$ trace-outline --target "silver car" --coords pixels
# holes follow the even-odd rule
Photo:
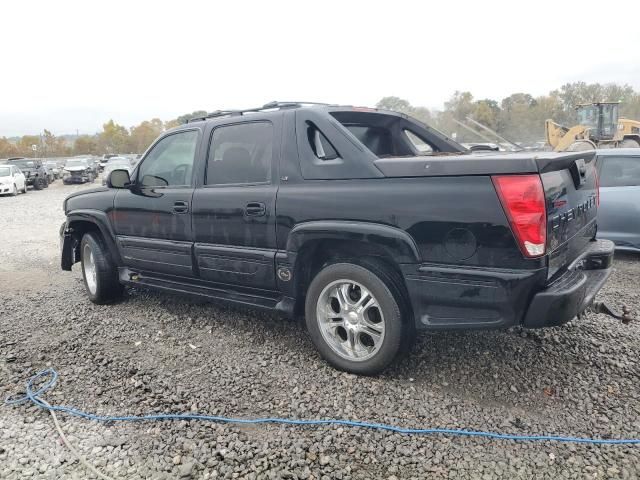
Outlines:
[[[600,205],[598,211],[598,237],[614,241],[617,249],[640,252],[640,148],[598,149],[598,166],[600,182]]]
[[[104,168],[102,180],[102,184],[105,185],[107,177],[111,171],[118,169],[123,169],[128,171],[131,176],[133,169],[131,162],[128,158],[122,157],[111,157],[107,162]]]

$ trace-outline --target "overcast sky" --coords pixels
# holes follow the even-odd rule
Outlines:
[[[20,135],[49,129],[56,133],[95,133],[109,117],[128,127],[155,116],[167,120],[192,110],[251,107],[273,100],[301,100],[373,106],[382,96],[395,95],[408,99],[412,104],[440,108],[455,90],[470,90],[476,98],[501,98],[520,90],[537,96],[570,81],[629,83],[640,90],[640,2],[611,3],[579,1],[451,1],[447,2],[361,1],[184,1],[34,1],[6,0],[2,2],[0,101],[0,136]]]

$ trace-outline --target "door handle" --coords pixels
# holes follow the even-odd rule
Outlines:
[[[264,203],[256,202],[251,202],[246,205],[245,210],[245,214],[248,216],[264,216],[266,213],[266,207]]]
[[[178,213],[187,213],[189,209],[189,203],[186,201],[176,201],[173,206],[173,212]]]

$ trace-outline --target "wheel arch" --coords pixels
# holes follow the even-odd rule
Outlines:
[[[408,300],[408,295],[399,264],[420,263],[419,251],[412,238],[408,233],[395,227],[365,222],[331,221],[320,221],[301,224],[293,228],[287,240],[287,257],[292,260],[293,278],[291,295],[294,299],[294,311],[297,315],[303,312],[307,289],[313,278],[326,264],[341,260],[346,260],[366,267],[376,265],[383,268],[398,286],[402,290],[401,294]],[[410,301],[406,305],[411,308]]]
[[[100,234],[105,243],[114,262],[119,266],[124,265],[115,241],[115,236],[107,215],[105,212],[89,210],[79,210],[68,214],[63,234],[62,258],[62,268],[65,270],[70,270],[72,264],[78,262],[80,258],[79,246],[83,235],[88,232],[96,232]]]

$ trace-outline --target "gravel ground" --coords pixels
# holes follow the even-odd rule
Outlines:
[[[640,323],[627,326],[593,314],[560,328],[541,331],[458,332],[421,335],[411,355],[377,378],[363,378],[335,371],[319,359],[301,325],[272,315],[140,290],[129,290],[126,300],[111,306],[95,306],[87,300],[77,267],[72,273],[59,271],[58,228],[63,219],[61,205],[65,195],[86,186],[62,186],[59,181],[46,190],[0,200],[0,394],[7,396],[35,372],[51,365],[60,373],[59,383],[46,397],[52,404],[63,404],[102,414],[189,412],[243,417],[272,416],[307,418],[338,417],[392,423],[412,427],[442,427],[493,430],[500,432],[608,437],[640,437]],[[639,478],[640,446],[592,446],[546,442],[532,443],[440,436],[407,436],[353,428],[220,425],[202,422],[163,422],[105,425],[60,414],[63,427],[72,443],[98,468],[113,478],[271,478],[329,479],[402,478]],[[48,414],[33,407],[0,407],[0,478],[94,478],[62,445]],[[600,297],[640,312],[640,256],[617,256],[615,272]]]

